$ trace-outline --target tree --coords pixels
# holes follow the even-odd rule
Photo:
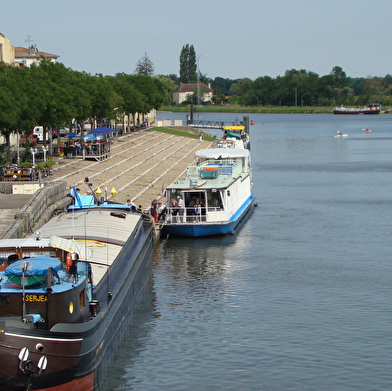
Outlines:
[[[0,85],[1,85],[0,92],[0,126],[1,134],[5,137],[7,146],[10,147],[10,135],[15,130],[18,119],[20,115],[20,97],[19,90],[14,88],[17,85],[13,76],[14,72],[10,67],[0,64]],[[10,160],[10,148],[8,148],[8,154],[7,159]]]
[[[195,50],[193,45],[186,44],[182,48],[180,55],[180,82],[185,83],[196,83],[197,79],[197,72],[196,55]]]
[[[100,74],[98,74],[90,78],[89,82],[85,84],[86,91],[88,92],[90,99],[91,106],[91,110],[88,117],[92,124],[96,120],[98,124],[104,119],[108,117],[112,112],[114,108],[114,91],[112,85],[109,81],[110,79]]]
[[[68,93],[69,85],[68,83],[70,70],[60,63],[54,63],[48,60],[43,59],[37,64],[31,64],[30,71],[36,86],[36,98],[40,100],[40,105],[39,116],[36,123],[44,127],[44,138],[43,142],[46,146],[46,135],[48,130],[54,126],[65,123],[70,116],[69,98]]]
[[[135,69],[135,74],[140,75],[153,76],[155,71],[155,68],[152,62],[148,56],[146,52],[144,55],[138,62]]]
[[[336,88],[341,89],[347,85],[347,83],[346,78],[347,80],[346,74],[341,67],[337,66],[334,66],[330,74],[332,76],[335,89]]]
[[[127,132],[131,131],[129,128],[130,124],[129,118],[132,114],[133,122],[135,124],[135,115],[139,110],[143,110],[144,106],[145,96],[141,92],[137,90],[132,81],[135,76],[128,75],[124,73],[118,73],[115,77],[111,79],[112,84],[115,91],[121,99],[117,102],[118,104],[118,111],[124,113],[128,118],[128,127]]]
[[[157,79],[162,83],[163,87],[163,104],[168,105],[172,104],[173,100],[173,92],[176,87],[176,85],[174,81],[168,76],[162,76],[162,75]]]

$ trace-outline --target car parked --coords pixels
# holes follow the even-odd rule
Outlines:
[[[36,142],[43,142],[44,138],[44,130],[43,126],[35,126],[32,131],[32,135],[36,138]],[[46,133],[46,142],[49,143],[51,142],[50,135],[47,131]]]
[[[61,126],[63,127],[53,128],[52,131],[52,136],[53,138],[57,138],[60,134],[60,137],[63,137],[69,134],[69,128],[65,127]]]
[[[23,135],[20,136],[19,140],[19,144],[21,145],[25,143],[28,139],[31,142],[37,143],[37,136],[30,134],[29,136]]]

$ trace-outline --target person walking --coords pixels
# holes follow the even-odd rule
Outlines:
[[[151,204],[150,211],[150,213],[154,220],[155,224],[159,223],[158,222],[158,216],[157,207],[158,209],[157,201],[158,200],[154,199]]]

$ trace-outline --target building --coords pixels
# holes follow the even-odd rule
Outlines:
[[[29,67],[31,64],[36,63],[40,61],[42,57],[48,59],[52,62],[56,62],[59,56],[57,55],[39,51],[35,45],[31,45],[29,48],[15,47],[15,62],[21,67],[25,67],[25,66]]]
[[[11,45],[10,40],[0,33],[0,62],[3,62],[8,65],[14,66],[25,67],[25,66],[29,67],[32,63],[36,63],[40,61],[42,57],[46,58],[53,62],[57,62],[59,56],[57,55],[39,51],[36,46],[37,45],[32,45],[28,48],[19,47],[15,47]],[[31,42],[29,38],[27,42]]]
[[[197,92],[198,83],[181,83],[173,92],[173,101],[177,104],[179,104],[186,100],[187,100],[188,95],[191,95]],[[200,83],[200,92],[202,101],[212,101],[213,91],[210,87],[203,83]]]
[[[3,62],[8,65],[15,65],[15,48],[10,44],[10,40],[0,33],[0,62]]]

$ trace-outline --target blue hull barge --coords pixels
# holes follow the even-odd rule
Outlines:
[[[237,147],[226,139],[217,143],[218,148],[198,150],[195,155],[197,165],[188,167],[185,177],[177,179],[166,190],[166,195],[168,212],[162,230],[162,235],[174,235],[194,237],[229,234],[233,231],[254,204],[255,198],[252,192],[252,187],[250,151],[243,147]]]
[[[100,204],[95,196],[76,196],[76,203],[65,212],[54,217],[30,238],[0,240],[0,369],[0,391],[24,390],[79,391],[98,390],[122,336],[130,321],[147,286],[151,283],[152,267],[152,252],[154,243],[152,222],[141,214],[131,211],[128,205],[110,203]]]

